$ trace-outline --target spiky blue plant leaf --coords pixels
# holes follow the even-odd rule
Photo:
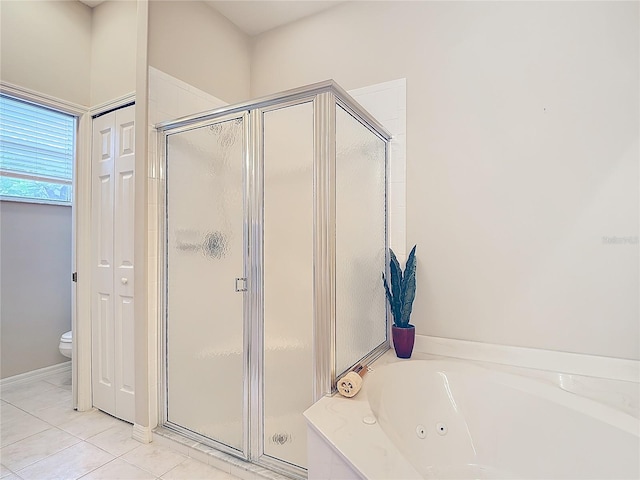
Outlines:
[[[415,282],[415,278],[408,283],[408,288],[406,293],[405,302],[402,309],[402,314],[401,327],[408,327],[410,323],[410,319],[412,311],[412,306],[415,295],[416,286]]]
[[[383,282],[385,290],[386,296],[390,306],[394,305],[393,304],[393,300],[392,295],[389,289],[389,287],[384,273],[383,271],[382,276]]]
[[[393,315],[396,323],[401,320],[402,305],[403,301],[402,286],[402,270],[400,265],[394,252],[390,248],[390,263],[391,285],[391,289],[393,302],[391,305]]]
[[[412,305],[415,298],[416,284],[416,277],[415,273],[416,269],[416,261],[415,254],[417,245],[414,245],[410,253],[406,263],[402,286],[403,296],[401,311],[401,326],[407,327],[409,324],[412,311]]]
[[[408,275],[415,274],[416,264],[416,259],[415,254],[417,245],[414,245],[410,253],[405,266],[405,270],[403,278],[403,290],[406,286],[406,276]]]
[[[412,306],[415,296],[416,286],[416,282],[415,271],[410,274],[405,274],[405,280],[406,280],[404,288],[405,293],[402,307],[401,320],[401,326],[408,326],[410,322],[410,318],[412,311]]]

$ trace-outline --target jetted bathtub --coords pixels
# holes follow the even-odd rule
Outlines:
[[[640,452],[639,419],[628,411],[567,391],[548,379],[513,374],[469,362],[450,360],[409,360],[376,367],[366,376],[362,392],[352,399],[337,397],[323,399],[306,412],[310,432],[309,461],[309,478],[313,478],[468,479],[607,479],[640,478]],[[331,457],[321,457],[322,448],[328,448]]]

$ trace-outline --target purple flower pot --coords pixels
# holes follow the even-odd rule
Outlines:
[[[412,353],[415,337],[415,327],[409,324],[408,328],[401,328],[394,325],[392,328],[392,336],[394,348],[398,358],[410,358]]]

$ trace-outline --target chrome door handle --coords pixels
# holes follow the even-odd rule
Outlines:
[[[241,277],[235,279],[235,291],[238,292],[243,292],[247,291],[247,278]]]

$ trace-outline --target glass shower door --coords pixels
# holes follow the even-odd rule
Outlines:
[[[336,346],[335,371],[339,375],[387,340],[386,301],[380,272],[385,271],[386,219],[386,178],[385,141],[339,104],[336,108],[336,241]]]
[[[264,215],[263,238],[264,270],[263,283],[264,313],[263,328],[263,428],[262,435],[264,455],[305,469],[307,465],[306,423],[301,413],[313,404],[313,282],[314,254],[313,250],[314,214],[314,109],[313,102],[305,101],[266,111],[263,115],[263,161],[264,183],[263,209]]]
[[[244,224],[244,140],[245,117],[236,116],[168,135],[166,147],[167,168],[166,183],[167,272],[166,309],[166,370],[167,392],[166,419],[169,425],[204,436],[246,457],[245,436],[244,363],[243,334],[246,242]]]

